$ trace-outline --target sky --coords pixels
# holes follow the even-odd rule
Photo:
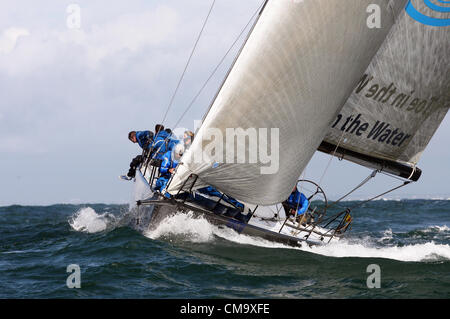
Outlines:
[[[130,160],[140,152],[138,147],[127,140],[128,131],[152,129],[162,119],[211,4],[209,0],[165,1],[134,0],[115,2],[102,0],[56,1],[18,1],[0,1],[0,205],[46,205],[58,203],[128,203],[133,189],[131,183],[118,180],[118,176],[127,172]],[[168,116],[167,125],[173,125],[260,5],[262,0],[217,0],[205,30]],[[447,115],[418,164],[424,172],[420,181],[391,195],[400,198],[449,198],[450,163],[450,119]],[[330,160],[330,155],[317,153],[304,173],[305,177],[322,181],[323,187],[331,197],[339,195],[356,185],[370,173],[368,169],[333,159],[323,178],[323,174]],[[202,118],[237,52],[238,44],[179,125],[193,130],[194,121]],[[356,194],[362,198],[375,195],[399,183],[391,178],[381,177]]]

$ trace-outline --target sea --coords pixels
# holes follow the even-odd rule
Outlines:
[[[226,298],[239,299],[349,299],[384,298],[388,299],[421,298],[446,299],[450,297],[450,200],[383,200],[367,203],[352,212],[354,219],[352,227],[346,237],[335,243],[318,247],[295,248],[239,234],[230,229],[222,229],[212,225],[202,218],[196,218],[188,214],[177,214],[166,219],[153,231],[138,231],[133,227],[129,205],[88,204],[74,205],[65,204],[46,206],[15,206],[0,207],[0,299],[84,298],[206,299]],[[340,203],[351,207],[360,204],[357,200]]]

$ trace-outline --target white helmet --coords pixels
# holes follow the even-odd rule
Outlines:
[[[176,155],[179,155],[181,157],[183,154],[185,149],[183,145],[184,144],[177,144],[175,147],[174,151]]]

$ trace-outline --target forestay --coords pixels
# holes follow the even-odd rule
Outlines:
[[[450,107],[450,28],[429,26],[415,21],[404,10],[381,48],[362,77],[342,110],[332,123],[332,127],[319,149],[326,152],[334,152],[339,143],[338,155],[368,167],[382,169],[400,176],[416,180],[420,177],[420,170],[416,169],[417,162]],[[428,12],[423,1],[414,1],[409,5],[414,5],[419,12]]]
[[[192,173],[198,175],[196,187],[212,185],[227,194],[247,203],[269,205],[283,201],[287,198],[301,173],[326,135],[332,122],[336,117],[390,30],[406,1],[370,0],[268,0],[244,47],[222,86],[191,147],[184,157],[169,187],[169,193],[176,193]],[[381,10],[382,25],[380,29],[367,27],[367,8],[371,5],[378,5]],[[238,139],[231,138],[233,130],[238,128],[248,134],[250,138]],[[257,140],[257,148],[251,146],[250,140]],[[237,150],[246,150],[244,157]]]

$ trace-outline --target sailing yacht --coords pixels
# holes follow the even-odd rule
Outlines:
[[[164,193],[152,192],[159,168],[151,165],[151,159],[143,164],[135,181],[149,190],[147,198],[139,198],[137,224],[146,228],[155,227],[171,214],[190,212],[222,227],[229,227],[238,232],[292,245],[312,245],[329,243],[342,237],[351,227],[353,208],[346,208],[332,216],[327,216],[328,200],[319,182],[297,180],[317,150],[374,170],[370,176],[335,202],[340,201],[381,172],[401,180],[400,185],[370,200],[419,180],[422,172],[417,166],[419,159],[450,107],[450,28],[429,26],[412,19],[405,9],[408,1],[372,0],[267,0],[264,4],[246,40],[206,114],[191,147],[185,152]],[[235,149],[251,150],[247,139],[227,140],[213,152],[206,152],[213,131],[224,138],[230,128],[249,132],[253,130],[266,138],[261,144],[270,150],[277,149],[279,153],[276,170],[267,172],[267,163],[261,155],[252,161],[242,161]],[[283,212],[282,204],[297,184],[299,189],[310,189],[307,222],[288,217]],[[382,19],[381,27],[369,27],[367,21],[367,7],[377,5]],[[200,194],[197,190],[211,185],[223,195],[214,199]],[[245,204],[244,210],[238,209],[224,199],[231,196]],[[426,2],[412,1],[417,10],[426,11]]]

